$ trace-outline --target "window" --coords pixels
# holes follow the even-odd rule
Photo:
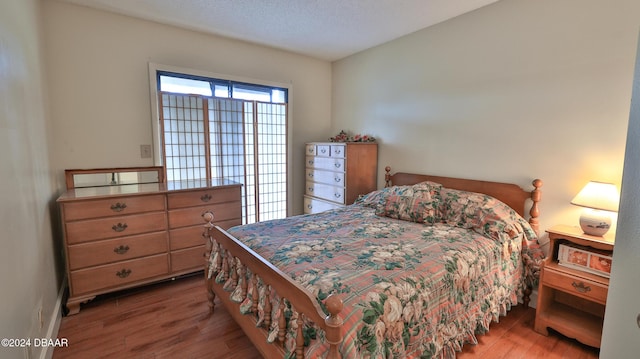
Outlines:
[[[243,223],[287,217],[287,128],[288,108],[287,103],[288,89],[262,85],[158,71],[157,75],[160,127],[163,157],[167,181],[198,180],[216,178],[226,178],[243,184]]]

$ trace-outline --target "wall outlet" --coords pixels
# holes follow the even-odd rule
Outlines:
[[[141,158],[151,158],[152,156],[151,145],[147,145],[143,144],[144,145],[140,145],[140,154]]]

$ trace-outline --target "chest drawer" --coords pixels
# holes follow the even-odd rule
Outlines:
[[[149,196],[123,197],[117,197],[106,199],[82,201],[70,202],[63,205],[65,220],[70,221],[93,218],[97,218],[123,215],[165,210],[165,199],[163,195],[151,195]]]
[[[168,253],[126,261],[107,265],[74,271],[71,272],[72,294],[75,295],[83,293],[87,293],[110,287],[119,286],[130,283],[166,274],[169,272]]]
[[[343,204],[345,203],[345,192],[344,187],[341,187],[306,181],[306,194],[310,196],[314,196],[323,199]]]
[[[222,203],[240,200],[241,190],[239,186],[235,186],[233,187],[219,188],[175,193],[168,194],[168,208],[170,209],[183,208],[211,204]]]
[[[224,203],[195,207],[178,209],[169,211],[169,226],[171,229],[196,225],[203,226],[205,222],[202,217],[205,212],[210,212],[214,214],[214,223],[235,219],[241,220],[242,216],[241,201],[236,201],[234,202]]]
[[[304,198],[304,213],[306,214],[322,212],[327,210],[334,209],[342,207],[342,205],[333,202],[329,202],[314,198],[306,196]]]
[[[150,232],[167,230],[166,217],[165,212],[154,212],[143,214],[133,215],[71,222],[67,222],[65,226],[68,244],[73,244],[97,240],[145,233]]]
[[[317,182],[339,186],[345,186],[345,172],[336,172],[313,169],[306,168],[306,177],[307,181]]]
[[[74,270],[82,268],[121,261],[166,252],[167,250],[167,233],[164,231],[147,234],[100,241],[73,245],[68,247],[69,264],[70,270]]]
[[[606,301],[608,288],[596,282],[586,279],[567,275],[546,266],[543,271],[543,276],[541,279],[545,285],[558,289],[576,296],[597,302],[602,304],[606,304]]]
[[[306,167],[316,169],[322,170],[337,171],[345,171],[345,159],[341,158],[320,157],[316,157],[306,156]]]

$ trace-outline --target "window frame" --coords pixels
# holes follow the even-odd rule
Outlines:
[[[158,88],[159,72],[169,73],[211,79],[210,78],[239,83],[252,84],[287,89],[287,95],[288,116],[287,127],[287,216],[291,215],[293,208],[293,169],[293,153],[292,149],[293,141],[292,131],[293,115],[293,87],[291,83],[284,83],[216,73],[211,72],[149,62],[148,67],[151,110],[152,148],[153,164],[156,166],[164,166],[162,152],[162,137],[160,122],[159,104],[158,97],[159,93]]]

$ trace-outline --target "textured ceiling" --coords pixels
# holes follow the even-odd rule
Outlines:
[[[246,41],[331,61],[339,59],[397,38],[492,3],[498,0],[58,0],[190,29]]]

